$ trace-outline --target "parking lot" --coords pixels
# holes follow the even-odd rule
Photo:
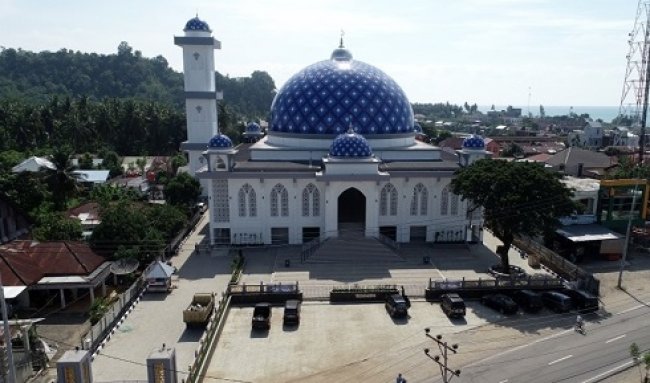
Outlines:
[[[429,327],[433,334],[444,334],[451,342],[461,339],[465,342],[471,342],[473,330],[493,322],[505,322],[502,331],[534,335],[539,334],[539,328],[534,325],[528,328],[514,328],[514,323],[528,317],[536,318],[539,326],[549,328],[549,323],[543,319],[559,317],[545,310],[538,314],[524,314],[520,312],[514,317],[505,317],[475,301],[467,302],[467,313],[465,319],[450,320],[442,312],[438,304],[421,301],[412,302],[408,319],[393,319],[387,314],[383,304],[336,304],[309,302],[303,303],[301,324],[297,326],[283,326],[282,319],[283,307],[274,307],[270,331],[251,331],[252,307],[236,307],[232,308],[207,372],[208,377],[250,382],[387,382],[393,380],[401,372],[412,381],[438,376],[438,370],[434,362],[427,358],[423,352],[424,347],[436,347],[434,342],[425,337],[424,328]],[[499,338],[498,332],[489,336]],[[465,332],[463,336],[454,333]]]

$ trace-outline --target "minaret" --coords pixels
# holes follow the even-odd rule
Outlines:
[[[217,102],[217,94],[215,86],[215,80],[214,49],[221,49],[221,43],[212,37],[211,31],[207,23],[199,19],[198,15],[186,23],[184,30],[184,36],[174,36],[174,44],[183,47],[183,60],[184,86],[186,105],[187,141],[181,144],[181,150],[188,152],[190,174],[194,175],[204,164],[202,152],[206,150],[209,141],[218,131]],[[207,195],[207,185],[203,185],[203,195]]]

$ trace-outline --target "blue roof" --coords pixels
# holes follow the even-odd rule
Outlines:
[[[219,133],[210,139],[208,146],[209,148],[213,148],[217,149],[222,148],[230,148],[234,145],[233,144],[231,140],[228,136]]]
[[[187,22],[185,26],[184,31],[202,31],[211,32],[209,26],[206,22],[201,20],[200,20],[197,15],[196,17],[191,19]]]
[[[307,67],[289,79],[276,95],[271,108],[270,131],[308,135],[315,134],[337,135],[346,132],[348,126],[352,123],[359,134],[386,135],[413,132],[413,112],[410,102],[401,88],[395,81],[379,69],[373,66],[357,60],[353,60],[350,52],[343,48],[337,48],[332,55],[332,59],[319,62]]]
[[[463,140],[463,148],[472,149],[484,149],[485,147],[485,142],[483,138],[479,135],[471,135]]]
[[[329,155],[333,157],[344,158],[366,158],[372,156],[372,151],[370,146],[367,141],[362,135],[350,131],[336,137],[330,147]]]
[[[246,127],[246,132],[253,133],[261,132],[261,130],[260,125],[255,122],[249,122]]]

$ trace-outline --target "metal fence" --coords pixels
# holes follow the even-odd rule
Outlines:
[[[207,366],[207,360],[209,356],[213,351],[226,319],[224,317],[230,304],[230,299],[227,292],[226,292],[215,307],[206,327],[205,331],[199,340],[199,345],[194,354],[194,358],[192,362],[188,367],[188,373],[185,382],[190,383],[201,382]]]
[[[562,277],[570,281],[576,281],[578,285],[577,287],[585,290],[595,295],[599,295],[599,286],[600,282],[590,273],[584,270],[548,248],[528,237],[523,236],[515,238],[514,245],[525,251],[530,255],[539,257],[540,263],[547,267]]]
[[[294,283],[285,283],[265,284],[262,282],[258,284],[253,284],[229,285],[226,291],[227,295],[240,294],[274,293],[299,293],[300,290],[298,282]]]
[[[100,320],[94,325],[90,329],[88,333],[81,337],[81,349],[94,351],[120,318],[124,312],[140,294],[146,286],[139,278],[123,293],[119,295],[117,300],[111,306]]]
[[[468,280],[464,279],[458,280],[454,280],[436,281],[430,280],[429,285],[429,289],[442,290],[454,290],[473,289],[471,290],[481,289],[492,290],[502,288],[559,288],[563,286],[563,279],[547,277],[537,277],[529,276],[524,278],[506,278],[488,279]]]

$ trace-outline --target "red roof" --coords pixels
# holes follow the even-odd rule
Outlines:
[[[9,286],[24,285],[28,286],[36,283],[45,276],[54,276],[75,275],[86,276],[90,274],[106,261],[104,258],[94,253],[86,243],[66,241],[44,242],[40,243],[29,241],[14,241],[0,247],[0,273],[3,284]]]

